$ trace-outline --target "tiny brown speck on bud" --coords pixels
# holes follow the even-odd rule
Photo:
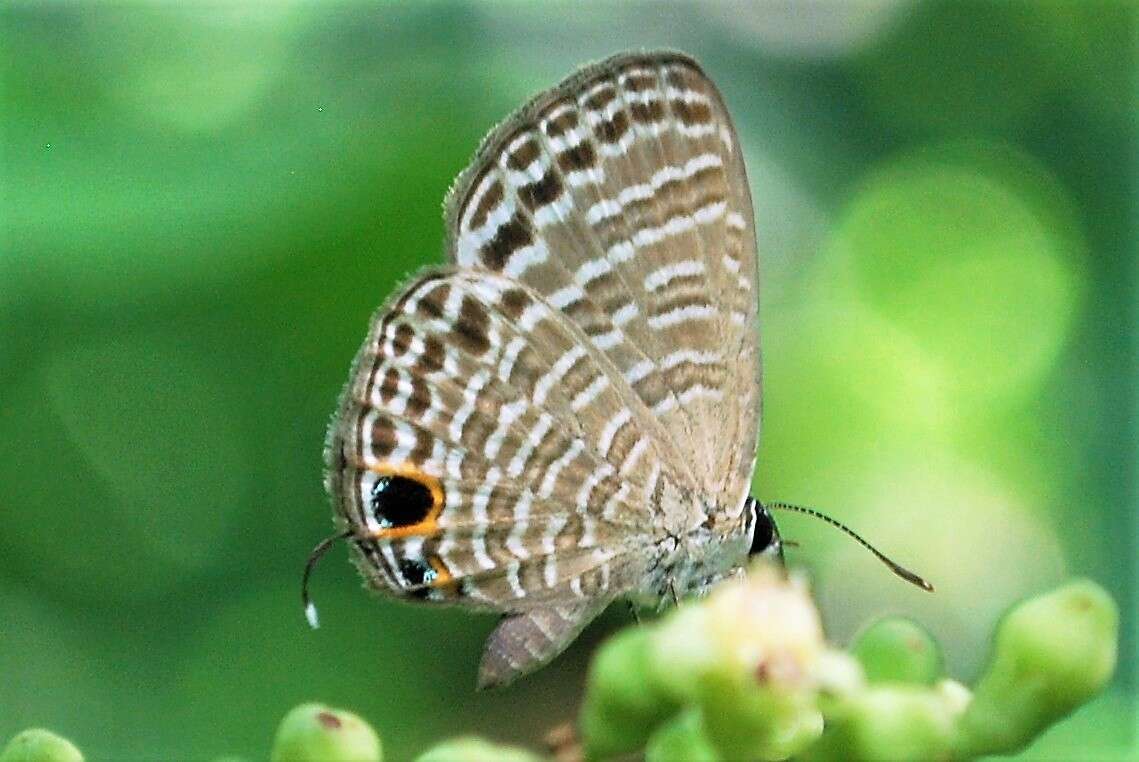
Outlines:
[[[318,721],[325,727],[331,729],[338,729],[343,726],[341,720],[333,714],[328,712],[322,712],[317,715]]]

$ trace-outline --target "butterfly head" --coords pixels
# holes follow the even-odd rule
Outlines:
[[[783,543],[777,526],[767,507],[754,498],[749,496],[745,504],[745,510],[746,532],[750,539],[749,557],[760,556],[777,559],[781,565],[784,561],[783,550]]]

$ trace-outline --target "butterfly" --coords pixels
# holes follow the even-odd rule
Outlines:
[[[502,685],[556,657],[610,603],[619,599],[658,604],[702,593],[722,579],[741,575],[750,556],[782,553],[781,538],[768,508],[749,495],[760,424],[761,392],[756,238],[751,197],[740,143],[720,92],[693,58],[674,52],[624,53],[585,67],[532,99],[491,132],[447,195],[445,215],[447,264],[414,274],[374,315],[327,435],[326,480],[340,533],[316,548],[305,571],[305,608],[316,623],[307,595],[307,573],[332,541],[345,538],[368,585],[397,598],[496,612],[503,618],[487,640],[479,672],[479,687]]]

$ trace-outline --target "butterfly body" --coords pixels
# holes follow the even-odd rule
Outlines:
[[[750,195],[738,140],[719,93],[694,61],[678,53],[623,54],[582,70],[530,102],[490,134],[447,198],[448,266],[417,273],[381,307],[356,358],[326,442],[327,488],[365,579],[377,590],[394,597],[501,612],[505,618],[489,640],[479,680],[484,685],[504,683],[554,657],[604,607],[618,597],[657,602],[703,591],[716,581],[739,572],[753,544],[757,509],[748,496],[759,428],[760,386],[755,242]]]

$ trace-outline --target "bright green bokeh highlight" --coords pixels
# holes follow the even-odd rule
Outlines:
[[[913,337],[939,366],[956,402],[978,394],[986,405],[1000,400],[1001,396],[1033,388],[1040,375],[1050,369],[1065,340],[1081,284],[1076,274],[1083,252],[1061,189],[1043,168],[999,145],[951,143],[897,158],[875,173],[858,191],[843,214],[833,244],[840,256],[851,258],[857,292],[885,318]]]

